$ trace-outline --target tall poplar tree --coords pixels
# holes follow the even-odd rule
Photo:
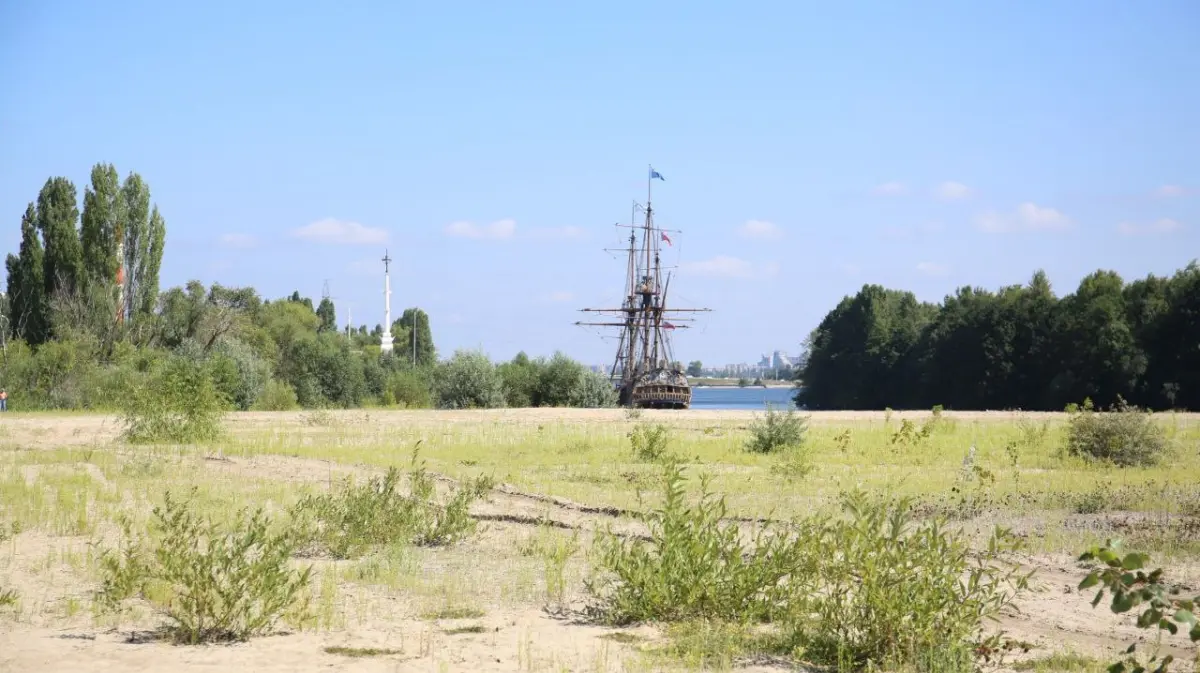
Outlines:
[[[46,340],[46,303],[44,299],[44,253],[37,229],[37,210],[31,202],[22,217],[21,226],[21,242],[17,256],[10,254],[6,257],[7,283],[6,291],[9,305],[8,327],[13,338],[21,338],[34,345],[40,344]]]
[[[42,235],[44,248],[43,277],[45,306],[59,292],[73,292],[79,285],[82,274],[82,250],[77,224],[79,217],[76,187],[65,177],[54,177],[47,180],[38,197],[36,215],[37,227]]]
[[[126,208],[117,171],[112,164],[97,163],[91,170],[91,184],[85,188],[80,230],[81,248],[85,283],[112,290],[115,296],[117,272],[121,262],[119,258],[120,245],[124,239],[127,219]]]

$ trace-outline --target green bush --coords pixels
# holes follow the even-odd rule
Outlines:
[[[1107,412],[1096,412],[1089,398],[1081,407],[1071,411],[1067,434],[1066,452],[1071,455],[1114,464],[1123,467],[1155,465],[1167,450],[1168,444],[1164,431],[1153,422],[1151,414],[1127,405],[1119,396],[1115,409]]]
[[[298,407],[298,397],[294,389],[289,384],[273,379],[269,379],[264,386],[262,391],[254,405],[254,409],[265,411],[289,411]]]
[[[663,460],[669,456],[668,446],[670,439],[669,428],[662,424],[639,423],[628,435],[634,456],[641,461],[653,462]]]
[[[459,350],[451,358],[439,364],[437,370],[437,380],[438,406],[442,408],[455,409],[499,408],[505,405],[504,383],[496,369],[486,355],[480,352]]]
[[[455,490],[444,504],[437,502],[435,484],[414,451],[413,463],[408,475],[410,493],[402,494],[398,488],[402,473],[394,466],[381,477],[373,477],[361,486],[346,482],[336,492],[305,496],[292,508],[292,516],[303,540],[306,553],[326,553],[336,558],[351,558],[373,546],[397,542],[405,542],[426,546],[450,544],[473,533],[477,524],[468,511],[471,504],[492,487],[489,480],[481,478]]]
[[[433,394],[428,379],[418,371],[410,369],[393,372],[388,376],[385,386],[385,393],[391,395],[391,404],[399,404],[405,408],[416,409],[428,408],[433,406]]]
[[[145,384],[127,392],[122,412],[123,436],[127,441],[135,443],[160,442],[191,443],[211,441],[219,437],[222,431],[221,421],[228,403],[216,386],[205,362],[185,357],[175,356],[168,358],[151,373]]]
[[[125,540],[119,552],[105,551],[100,560],[102,583],[97,602],[104,610],[117,611],[128,598],[138,597],[148,600],[171,620],[165,631],[175,643],[188,644],[222,641],[241,641],[268,632],[285,614],[305,611],[304,596],[310,580],[311,567],[297,572],[288,565],[297,543],[291,532],[270,533],[271,521],[260,511],[240,511],[227,530],[193,512],[189,502],[176,502],[168,492],[161,507],[155,507],[152,531],[157,539],[149,541],[132,534],[129,522],[124,522]]]
[[[985,552],[972,552],[965,537],[945,530],[937,520],[914,525],[909,501],[870,500],[858,492],[843,497],[846,517],[838,522],[819,512],[788,526],[764,524],[746,541],[736,525],[725,519],[724,499],[712,496],[703,480],[698,504],[688,505],[678,465],[666,466],[664,505],[649,516],[650,540],[624,539],[609,532],[598,537],[593,547],[598,574],[586,583],[593,600],[590,611],[602,621],[619,624],[648,620],[729,624],[735,628],[723,632],[738,633],[738,627],[769,620],[779,626],[768,634],[755,636],[754,648],[842,669],[903,670],[940,666],[963,670],[975,656],[994,651],[1002,644],[999,636],[984,637],[983,625],[1028,587],[1028,577],[1005,557],[1019,546],[1009,532],[997,528]]]
[[[761,419],[756,417],[749,426],[750,436],[745,445],[746,450],[756,453],[767,454],[790,448],[799,447],[804,443],[808,417],[797,416],[794,409],[789,408],[783,413],[776,411],[772,405],[768,405],[765,418]]]
[[[709,492],[706,479],[701,481],[701,497],[696,505],[687,504],[681,466],[671,463],[665,467],[664,505],[649,515],[650,540],[625,539],[609,533],[597,537],[594,550],[598,558],[598,575],[588,580],[587,588],[597,600],[589,609],[596,616],[609,623],[624,624],[647,620],[717,619],[731,621],[761,620],[771,617],[787,604],[790,580],[811,576],[816,554],[803,546],[802,536],[761,534],[744,550],[737,526],[723,521],[726,513],[724,500]]]
[[[817,550],[813,585],[795,597],[789,614],[790,646],[803,648],[807,656],[826,663],[850,662],[855,669],[872,665],[889,670],[915,664],[930,657],[960,657],[967,646],[983,651],[996,648],[999,638],[983,638],[983,621],[994,617],[1028,586],[1029,576],[1019,574],[1017,565],[1003,559],[1020,548],[1018,539],[1005,529],[996,528],[985,551],[973,552],[965,536],[947,531],[937,519],[914,524],[910,499],[892,503],[869,499],[860,491],[842,498],[848,518],[825,525],[819,538],[808,541],[809,548]]]

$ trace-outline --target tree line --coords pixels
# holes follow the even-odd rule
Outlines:
[[[942,405],[948,409],[1000,409],[1055,410],[1089,399],[1103,409],[1123,402],[1150,409],[1200,410],[1200,268],[1195,261],[1167,278],[1153,275],[1127,283],[1114,271],[1098,270],[1083,279],[1074,293],[1057,298],[1044,272],[1038,270],[1027,285],[1007,286],[995,292],[964,286],[938,304],[918,301],[912,293],[868,284],[832,309],[806,339],[804,359],[797,373],[796,403],[812,409],[914,409]]]
[[[439,360],[428,313],[417,307],[407,308],[391,327],[395,346],[389,354],[379,350],[383,326],[338,329],[336,307],[328,296],[316,303],[298,292],[273,300],[263,299],[253,287],[205,286],[197,280],[160,292],[159,273],[166,240],[166,223],[142,177],[132,172],[122,182],[112,164],[96,164],[79,206],[77,188],[65,177],[50,177],[22,215],[20,249],[6,258],[6,293],[0,301],[0,337],[3,349],[0,383],[10,394],[10,409],[119,409],[131,391],[183,361],[214,383],[225,408],[274,410],[369,405],[454,408],[516,406],[614,406],[616,395],[606,378],[561,354],[533,359],[520,352],[511,362],[493,363],[482,353],[463,351]]]

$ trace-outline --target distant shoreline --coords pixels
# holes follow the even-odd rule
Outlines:
[[[695,378],[690,381],[692,388],[701,387],[738,387],[738,379],[718,378]],[[760,385],[755,385],[749,382],[744,388],[791,388],[795,387],[795,383],[791,381],[770,380],[764,382]]]

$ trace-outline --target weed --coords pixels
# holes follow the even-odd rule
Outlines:
[[[1116,408],[1108,412],[1097,413],[1088,399],[1080,409],[1072,413],[1069,422],[1066,452],[1071,455],[1114,464],[1121,467],[1156,465],[1167,448],[1167,441],[1162,428],[1154,424],[1149,413],[1128,405],[1119,397]]]
[[[1150,557],[1140,553],[1120,554],[1120,541],[1109,541],[1104,545],[1090,548],[1079,557],[1080,562],[1092,562],[1095,566],[1079,584],[1080,591],[1099,586],[1091,605],[1097,606],[1107,591],[1112,597],[1109,610],[1116,614],[1126,613],[1139,606],[1146,606],[1137,619],[1137,627],[1142,629],[1155,628],[1158,636],[1149,659],[1143,663],[1136,655],[1136,643],[1125,651],[1126,657],[1108,668],[1111,673],[1142,673],[1157,662],[1152,673],[1164,673],[1174,660],[1173,655],[1159,656],[1164,632],[1174,636],[1183,628],[1192,642],[1200,642],[1200,623],[1195,614],[1200,601],[1200,595],[1190,599],[1182,598],[1180,587],[1167,585],[1163,581],[1164,571],[1160,568],[1148,573],[1143,571]],[[1200,665],[1199,657],[1193,661],[1193,666]]]
[[[216,440],[222,433],[221,421],[228,402],[218,389],[204,362],[180,356],[169,358],[149,376],[145,385],[133,387],[123,398],[122,422],[124,426],[123,438],[132,443],[172,442],[177,443],[197,443]]]
[[[421,618],[427,620],[450,620],[473,619],[481,618],[486,615],[483,611],[476,608],[459,606],[461,607],[450,607],[428,612],[422,614]]]
[[[724,523],[726,503],[708,490],[708,480],[702,477],[700,502],[690,507],[685,501],[682,468],[674,463],[664,466],[664,504],[649,515],[650,541],[627,540],[609,533],[600,535],[594,544],[599,574],[585,583],[590,593],[599,600],[589,610],[603,621],[619,625],[645,620],[676,620],[705,617],[733,621],[768,618],[783,601],[788,577],[803,576],[803,564],[809,560],[806,548],[784,534],[768,536],[769,529],[762,529],[744,552],[736,525]]]
[[[477,524],[468,511],[471,504],[495,484],[490,477],[483,477],[455,490],[444,505],[435,500],[436,485],[414,450],[409,476],[409,495],[400,493],[398,487],[402,474],[394,465],[381,477],[373,477],[360,487],[346,482],[337,492],[304,496],[291,511],[303,538],[307,553],[325,552],[338,559],[354,557],[372,546],[402,541],[424,546],[451,544],[473,533]]]
[[[894,503],[870,499],[860,490],[844,496],[843,505],[850,519],[833,522],[823,533],[815,571],[818,590],[799,596],[791,614],[793,648],[802,647],[808,657],[830,664],[850,664],[855,668],[873,666],[902,668],[932,656],[953,658],[962,655],[962,644],[974,641],[978,652],[994,651],[1002,645],[999,637],[982,638],[982,620],[993,618],[1028,586],[1029,575],[1019,575],[1018,566],[1002,559],[1021,545],[1007,529],[995,528],[985,552],[973,553],[965,538],[945,530],[937,519],[915,525],[907,498]]]
[[[668,457],[668,447],[670,439],[670,435],[668,427],[662,424],[647,424],[639,423],[629,434],[632,451],[637,459],[646,462],[654,462],[662,460]]]
[[[792,482],[802,480],[812,473],[816,467],[810,451],[803,445],[789,447],[770,468],[771,472],[782,477],[787,481]]]
[[[469,625],[468,626],[456,627],[442,631],[447,635],[483,634],[487,632],[487,628],[481,625]]]
[[[167,492],[162,507],[154,507],[154,531],[160,535],[152,546],[133,536],[129,522],[124,521],[125,543],[117,555],[107,551],[101,558],[102,583],[98,602],[106,609],[116,609],[126,599],[137,595],[156,605],[173,622],[165,629],[174,642],[183,644],[220,641],[241,641],[266,632],[299,601],[309,582],[312,567],[296,572],[287,565],[297,543],[289,530],[274,535],[268,532],[270,522],[259,509],[252,513],[241,510],[228,531],[222,530],[210,520],[202,520],[192,511],[190,502],[178,502]]]
[[[765,418],[761,419],[757,417],[752,421],[749,427],[750,436],[745,445],[746,450],[754,453],[765,454],[775,453],[782,450],[801,446],[804,442],[808,418],[795,415],[795,410],[791,408],[782,413],[776,411],[772,405],[768,405]]]
[[[15,589],[5,589],[0,591],[0,608],[14,606],[18,603],[19,595]]]
[[[845,429],[834,436],[833,441],[838,450],[843,453],[847,453],[851,443],[852,437],[850,429]]]
[[[634,421],[640,420],[643,416],[643,409],[636,407],[626,407],[624,414],[626,419]]]
[[[924,424],[918,429],[916,425],[909,419],[901,419],[901,426],[890,436],[890,442],[894,451],[902,447],[916,448],[927,439],[932,434],[933,428],[930,424]]]

